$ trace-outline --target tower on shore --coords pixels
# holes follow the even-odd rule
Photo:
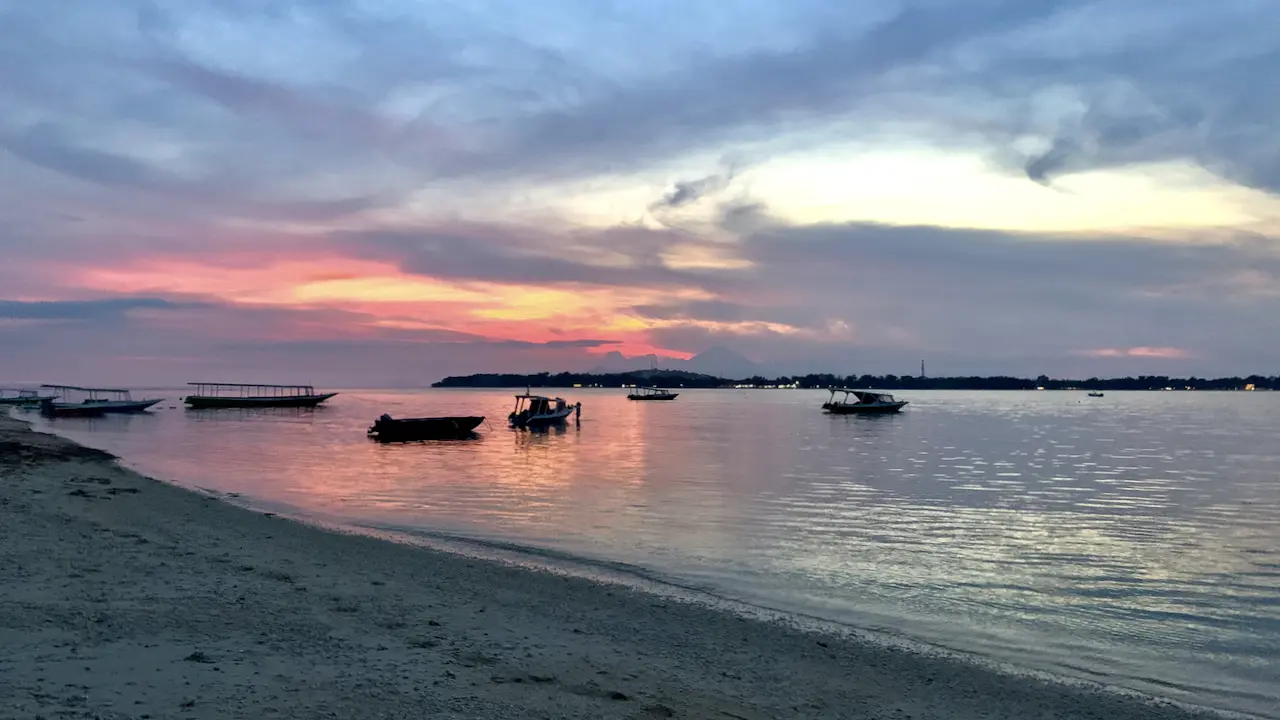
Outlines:
[[[920,379],[926,379],[925,366],[925,362],[922,358],[920,369]]]

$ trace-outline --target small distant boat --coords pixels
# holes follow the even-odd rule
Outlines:
[[[436,417],[396,419],[388,414],[382,414],[368,430],[368,436],[382,442],[404,442],[426,440],[463,439],[475,435],[474,431],[484,420],[484,416]]]
[[[652,387],[646,387],[642,388],[636,388],[635,392],[628,394],[627,399],[635,401],[668,401],[676,399],[679,393],[674,393],[664,389]]]
[[[57,395],[40,395],[37,391],[28,389],[0,389],[0,407],[7,406],[37,406],[45,400],[55,400]]]
[[[1088,393],[1088,397],[1104,397],[1104,393],[1099,391],[1092,391]]]
[[[527,394],[517,395],[515,408],[508,418],[510,426],[514,428],[529,428],[542,427],[565,422],[569,416],[575,414],[580,417],[581,403],[570,405],[562,398],[556,398]]]
[[[271,385],[228,383],[187,383],[195,388],[195,393],[184,398],[184,403],[193,409],[285,407],[315,407],[339,393],[317,393],[312,385]]]
[[[40,387],[58,392],[56,396],[46,396],[40,400],[41,413],[49,417],[81,417],[123,413],[140,413],[161,402],[162,398],[135,400],[128,389],[96,388],[47,384]],[[55,402],[59,398],[65,399],[76,394],[84,394],[83,399],[79,402]]]
[[[846,389],[831,389],[831,398],[821,407],[825,411],[832,414],[878,414],[899,412],[908,402],[896,400],[892,395],[869,391]],[[836,394],[843,394],[842,398],[837,401]]]

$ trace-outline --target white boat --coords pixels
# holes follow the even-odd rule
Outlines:
[[[822,405],[823,410],[832,414],[873,414],[896,413],[909,402],[897,400],[890,394],[869,391],[838,388],[832,388],[830,400]],[[843,398],[837,399],[837,394],[843,394]]]
[[[673,400],[679,395],[665,389],[653,387],[642,387],[627,395],[629,400],[638,401],[668,401]]]
[[[582,403],[569,404],[561,397],[552,398],[528,393],[516,396],[516,406],[508,418],[510,426],[514,428],[527,428],[542,427],[565,422],[570,415],[580,416]]]

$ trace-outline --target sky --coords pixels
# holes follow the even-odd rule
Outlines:
[[[46,3],[0,0],[0,382],[164,384],[191,381],[304,382],[349,386],[425,384],[452,373],[590,370],[608,352],[684,359],[723,347],[776,372],[915,373],[924,358],[932,375],[1220,375],[1280,372],[1280,92],[1280,4],[1270,0],[558,0],[277,0],[62,0]]]

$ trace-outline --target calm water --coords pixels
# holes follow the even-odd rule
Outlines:
[[[816,410],[826,394],[801,391],[686,391],[674,403],[631,403],[616,391],[578,390],[561,393],[584,404],[582,425],[540,434],[508,431],[503,421],[512,401],[508,391],[348,391],[318,411],[188,411],[175,408],[178,391],[151,416],[56,421],[56,432],[116,453],[135,469],[182,484],[225,492],[358,527],[461,537],[533,548],[546,563],[563,555],[638,568],[644,574],[749,603],[895,634],[1032,668],[1105,682],[1198,703],[1277,717],[1280,693],[1280,393],[1111,393],[1099,400],[1076,393],[911,393],[907,411],[896,417],[832,418]],[[366,440],[365,429],[383,411],[398,416],[484,413],[491,419],[480,441],[384,446]]]

